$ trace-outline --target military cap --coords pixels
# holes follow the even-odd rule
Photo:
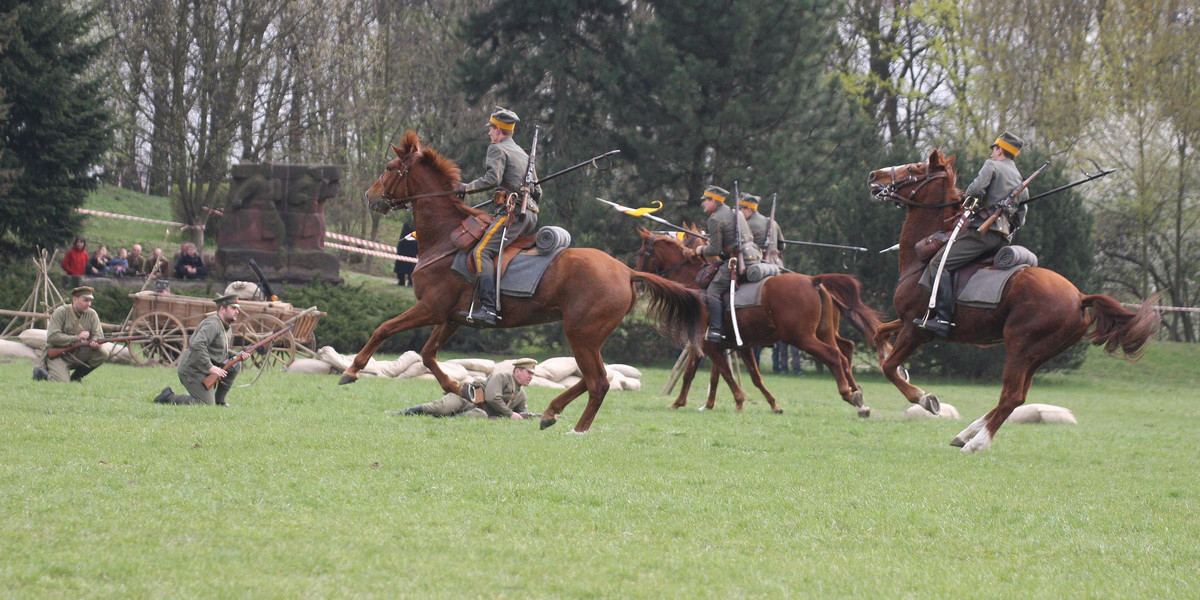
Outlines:
[[[743,193],[738,200],[738,206],[749,208],[753,210],[757,210],[762,198],[748,193]]]
[[[516,123],[520,120],[516,113],[510,110],[497,106],[496,112],[492,113],[489,120],[489,124],[494,126],[504,131],[511,132],[515,129]]]
[[[537,360],[530,358],[520,358],[512,362],[513,367],[516,368],[518,367],[523,368],[530,370],[534,369],[537,365]]]
[[[80,286],[72,289],[71,294],[72,297],[83,297],[89,299],[94,299],[94,289],[89,286]]]
[[[999,147],[1015,157],[1019,154],[1020,150],[1023,146],[1023,140],[1007,131],[1005,131],[993,142],[993,147]]]
[[[214,301],[218,307],[227,306],[239,306],[239,299],[237,294],[229,294],[215,298]]]
[[[706,198],[710,198],[720,203],[724,203],[730,194],[727,190],[717,186],[708,186],[702,196],[702,200]]]

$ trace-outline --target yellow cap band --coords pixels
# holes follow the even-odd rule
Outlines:
[[[745,207],[749,208],[756,211],[758,207],[758,203],[753,202],[746,200],[739,200],[738,202],[739,206]]]
[[[1006,151],[1014,157],[1018,155],[1020,150],[1014,146],[1007,142],[999,138],[997,138],[993,144],[1001,148]]]
[[[513,131],[515,128],[515,124],[504,123],[500,121],[493,117],[489,119],[490,123],[500,129],[506,131]]]
[[[726,199],[725,197],[710,191],[706,191],[703,195],[703,197],[712,199],[717,202],[724,203]]]

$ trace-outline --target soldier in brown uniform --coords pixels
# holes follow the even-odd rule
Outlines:
[[[237,294],[231,294],[216,298],[217,312],[203,320],[188,341],[188,348],[181,354],[177,371],[179,380],[187,390],[187,394],[175,394],[171,388],[166,386],[153,401],[157,403],[227,405],[226,396],[240,368],[240,362],[227,371],[222,366],[236,354],[244,361],[249,356],[244,352],[236,353],[231,350],[232,335],[231,324],[236,321],[240,314]],[[203,381],[209,374],[215,374],[220,378],[214,388],[205,388]]]
[[[1020,204],[1029,198],[1027,189],[1012,203],[1010,212],[1000,215],[986,233],[979,233],[978,229],[994,210],[997,204],[1023,183],[1023,178],[1014,161],[1023,145],[1023,140],[1006,131],[993,142],[991,155],[964,193],[965,198],[978,198],[980,206],[952,244],[947,244],[930,260],[927,267],[931,282],[936,275],[943,255],[949,252],[938,288],[934,314],[930,319],[918,318],[914,323],[942,337],[948,336],[953,326],[954,297],[953,271],[986,254],[993,253],[1009,243],[1012,235],[1023,223],[1027,207]]]
[[[697,249],[684,249],[685,259],[697,255],[705,257],[719,256],[723,263],[706,290],[705,297],[709,315],[709,326],[705,340],[716,343],[724,341],[725,337],[722,330],[724,305],[727,301],[731,286],[731,270],[728,261],[740,254],[745,258],[747,267],[761,260],[761,253],[755,245],[745,217],[725,204],[730,195],[728,191],[717,186],[708,186],[701,199],[702,209],[710,215],[706,225],[706,231],[709,237],[707,245]]]
[[[531,358],[523,358],[513,361],[513,373],[495,372],[488,376],[482,387],[462,386],[461,394],[449,393],[436,401],[412,407],[402,411],[388,413],[404,415],[427,415],[439,417],[459,416],[522,419],[527,414],[526,407],[527,400],[523,387],[529,385],[533,375],[532,369],[536,367],[537,361]]]
[[[96,311],[91,306],[94,296],[94,289],[85,285],[71,290],[71,302],[57,307],[53,312],[48,323],[46,343],[42,351],[41,364],[33,369],[33,380],[48,380],[62,382],[72,381],[80,382],[83,377],[100,366],[108,359],[108,355],[97,340],[103,337],[100,320]],[[88,345],[62,354],[55,358],[49,358],[48,353],[53,348],[63,348],[85,341]]]
[[[537,202],[541,195],[540,185],[530,190],[531,197],[523,213],[519,213],[520,196],[529,160],[528,155],[512,138],[519,117],[512,111],[498,107],[497,111],[491,115],[487,126],[490,145],[487,154],[485,175],[468,183],[461,183],[457,192],[463,194],[481,190],[496,189],[494,220],[473,251],[475,259],[481,303],[471,313],[461,313],[472,321],[477,320],[493,326],[496,322],[496,289],[494,257],[499,252],[502,241],[506,245],[518,237],[532,234],[536,230],[538,209]]]

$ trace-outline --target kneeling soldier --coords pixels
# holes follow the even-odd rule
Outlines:
[[[492,373],[486,380],[482,388],[464,385],[460,394],[449,393],[436,401],[412,407],[400,412],[389,412],[389,414],[414,415],[428,415],[440,417],[459,416],[521,419],[530,415],[526,411],[526,394],[522,388],[531,382],[533,375],[532,370],[537,364],[536,360],[529,358],[514,360],[512,373]]]
[[[46,344],[43,349],[41,364],[33,369],[33,380],[69,381],[78,381],[108,360],[108,354],[96,340],[101,340],[103,335],[98,314],[91,307],[94,297],[94,289],[85,285],[71,290],[71,304],[63,304],[54,310],[48,323]],[[52,359],[47,355],[52,348],[65,348],[83,342],[88,344],[66,353]]]
[[[188,348],[181,354],[178,369],[178,378],[187,390],[187,395],[175,394],[170,387],[165,388],[153,401],[157,403],[227,405],[225,398],[242,364],[236,364],[227,372],[222,366],[237,354],[243,360],[249,357],[244,353],[235,353],[231,350],[232,334],[230,325],[237,320],[240,313],[237,294],[231,294],[216,298],[217,312],[202,321],[190,338]],[[204,378],[210,374],[216,374],[220,379],[212,389],[204,387]]]

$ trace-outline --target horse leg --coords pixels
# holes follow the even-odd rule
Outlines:
[[[986,424],[988,419],[994,411],[994,409],[973,422],[953,439],[950,444],[951,446],[962,447],[982,430]]]
[[[783,411],[777,404],[776,399],[770,391],[766,388],[761,375],[761,371],[757,361],[753,360],[753,353],[751,348],[747,347],[738,348],[739,355],[747,366],[747,370],[753,384],[761,391],[769,405],[773,413],[782,413]]]
[[[880,351],[881,358],[880,367],[885,376],[905,397],[911,403],[918,404],[932,414],[936,415],[940,413],[940,402],[937,397],[908,382],[906,376],[907,372],[902,370],[902,364],[927,340],[921,339],[919,335],[915,333],[915,327],[909,323],[903,323],[890,352]],[[891,323],[880,328],[890,327]]]
[[[746,396],[744,391],[734,378],[728,358],[723,350],[707,343],[702,347],[706,348],[706,353],[713,365],[713,372],[710,378],[710,392],[706,405],[699,410],[714,410],[716,395],[716,380],[718,375],[725,380],[734,396],[736,412],[741,413]]]
[[[359,372],[367,365],[368,361],[386,339],[397,333],[420,327],[439,323],[440,319],[425,305],[419,302],[400,315],[384,322],[373,332],[372,336],[356,356],[352,363],[343,373],[338,383],[342,385],[350,384],[357,381]]]
[[[580,395],[587,389],[586,381],[581,379],[554,398],[543,413],[540,423],[540,429],[545,429],[555,424],[557,420],[557,417],[568,404]]]
[[[673,409],[685,406],[687,402],[687,397],[690,391],[690,387],[692,383],[699,365],[703,357],[699,350],[691,346],[688,346],[689,350],[688,360],[685,366],[685,370],[679,396],[669,407]]]
[[[599,350],[599,344],[585,348],[574,349],[575,358],[583,377],[581,383],[585,383],[588,394],[588,403],[573,430],[574,433],[586,433],[589,428],[603,401],[610,386]]]
[[[855,407],[860,417],[870,417],[870,408],[864,405],[862,391],[851,386],[852,378],[848,375],[849,368],[844,364],[845,358],[838,348],[819,339],[814,335],[809,334],[784,340],[808,353],[828,367],[836,380],[839,393],[845,401]]]
[[[436,357],[439,350],[460,328],[460,324],[452,322],[446,322],[435,326],[421,352],[423,365],[434,375],[444,392],[458,394],[461,388],[461,383],[452,379],[443,372],[437,362]]]

